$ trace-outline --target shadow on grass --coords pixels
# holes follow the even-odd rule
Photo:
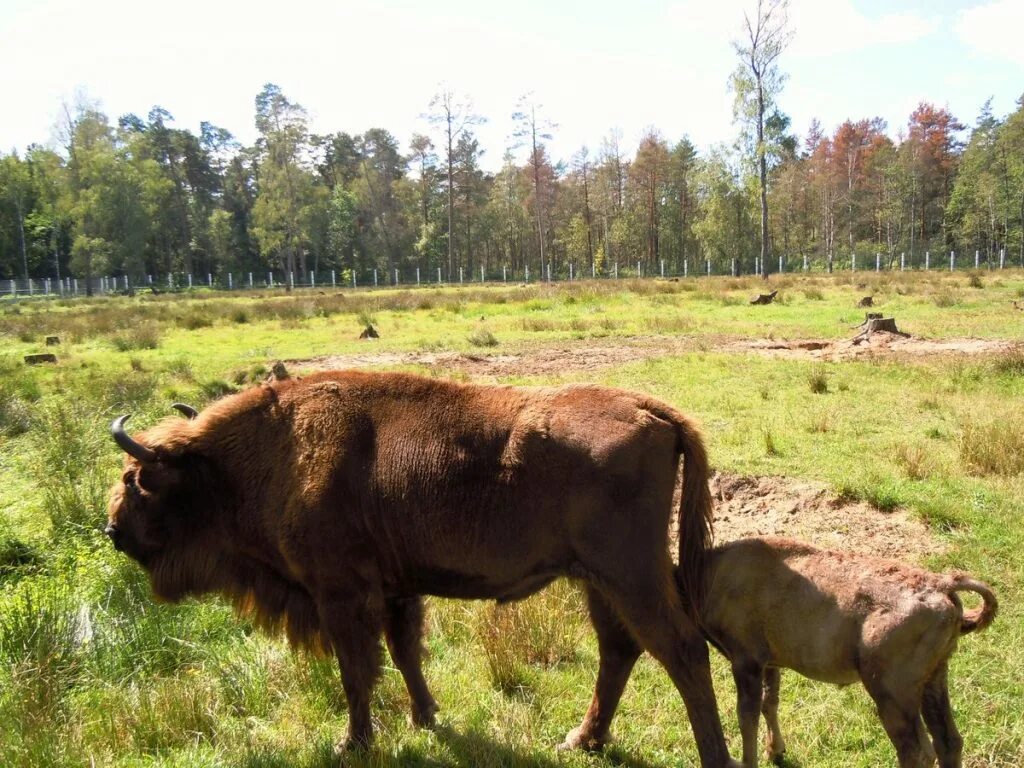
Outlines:
[[[326,742],[319,743],[312,754],[300,757],[275,753],[268,749],[249,754],[230,764],[235,768],[336,768],[341,765],[350,768],[449,768],[455,766],[486,766],[490,768],[563,768],[569,760],[559,758],[552,744],[548,754],[525,750],[496,742],[484,734],[474,731],[463,733],[441,725],[434,733],[440,746],[435,751],[447,753],[442,756],[431,754],[430,746],[414,745],[399,748],[396,753],[384,754],[375,749],[349,754],[340,758],[334,754],[333,745]],[[635,757],[616,747],[610,747],[603,755],[603,762],[623,768],[661,768],[656,765]],[[798,764],[791,763],[789,768],[799,768]]]

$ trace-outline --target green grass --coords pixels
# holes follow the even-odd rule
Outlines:
[[[946,548],[927,565],[966,568],[993,584],[1003,608],[993,628],[963,640],[953,662],[951,692],[970,767],[1024,765],[1024,682],[1018,672],[1024,663],[1024,477],[1019,462],[1024,379],[1019,351],[984,359],[861,360],[838,363],[780,360],[714,351],[720,341],[745,337],[844,338],[863,316],[855,301],[868,293],[914,335],[1024,339],[1009,302],[1024,288],[1024,274],[1007,271],[970,286],[966,275],[855,275],[772,278],[784,302],[759,308],[744,304],[761,283],[732,278],[489,288],[359,291],[336,294],[107,298],[84,302],[0,304],[0,764],[7,766],[324,766],[332,764],[331,746],[344,732],[347,712],[333,663],[290,653],[282,639],[263,636],[214,598],[175,606],[155,604],[141,569],[113,551],[101,533],[107,489],[121,460],[106,431],[113,416],[130,411],[139,428],[165,416],[176,399],[199,405],[264,378],[273,361],[330,354],[481,349],[494,339],[501,354],[529,351],[530,346],[643,335],[686,336],[691,352],[590,371],[502,379],[523,385],[590,381],[648,391],[700,419],[715,467],[750,474],[777,474],[822,481],[836,492],[887,509],[904,507],[927,523]],[[589,701],[597,664],[597,650],[575,589],[559,584],[555,590],[511,606],[429,600],[426,675],[442,708],[438,732],[416,732],[406,724],[408,704],[400,676],[387,662],[373,702],[379,743],[352,765],[695,766],[696,754],[682,704],[661,668],[642,657],[615,721],[616,742],[603,756],[555,755],[553,748],[579,720]],[[841,689],[784,674],[781,716],[793,765],[889,766],[895,759],[866,694],[857,686]],[[715,685],[732,752],[739,755],[731,675],[714,656]],[[19,360],[51,332],[61,336],[58,366],[26,367]],[[372,343],[356,339],[370,319],[382,336]]]

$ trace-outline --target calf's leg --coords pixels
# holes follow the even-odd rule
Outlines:
[[[934,763],[921,718],[921,696],[919,692],[905,690],[893,690],[885,685],[884,677],[867,673],[864,679],[865,686],[875,703],[884,728],[896,750],[900,768],[929,768]]]
[[[598,641],[599,651],[599,669],[592,701],[581,724],[567,735],[560,749],[582,748],[588,750],[598,750],[607,742],[611,722],[630,674],[642,650],[607,602],[594,587],[587,585],[588,608]]]
[[[786,749],[785,742],[782,735],[778,719],[778,712],[781,677],[781,670],[777,667],[767,667],[764,672],[763,689],[763,695],[761,707],[767,726],[767,736],[766,743],[769,759],[775,762],[780,761]]]
[[[961,768],[963,742],[954,720],[948,692],[948,667],[944,662],[930,680],[926,683],[923,695],[922,712],[925,723],[932,737],[940,768]]]
[[[404,679],[412,704],[412,723],[419,727],[433,728],[435,724],[435,714],[439,709],[427,686],[422,669],[423,602],[420,596],[390,599],[385,603],[384,632],[390,655]]]
[[[743,768],[757,768],[758,756],[758,741],[757,736],[762,700],[762,686],[765,669],[755,662],[743,659],[733,659],[732,671],[737,691],[737,712],[743,747]]]
[[[357,595],[333,596],[318,603],[321,619],[329,635],[340,669],[343,687],[348,704],[349,714],[348,736],[337,748],[338,752],[369,746],[373,737],[370,704],[372,692],[380,667],[380,638],[383,626],[384,603],[382,596]]]

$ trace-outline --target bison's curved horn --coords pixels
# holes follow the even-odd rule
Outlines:
[[[130,414],[121,416],[113,421],[111,427],[111,433],[114,440],[120,448],[133,457],[142,462],[152,462],[157,460],[157,456],[156,452],[149,448],[140,444],[127,435],[124,429],[124,423],[130,418]]]
[[[195,419],[198,415],[198,411],[193,407],[183,403],[173,403],[171,407],[185,416],[190,420]]]

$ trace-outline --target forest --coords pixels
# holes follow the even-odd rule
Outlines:
[[[609,274],[617,262],[648,274],[703,269],[706,259],[716,272],[753,272],[762,247],[757,160],[764,156],[767,174],[769,270],[782,258],[793,268],[805,260],[815,269],[849,266],[853,253],[889,268],[905,257],[907,266],[922,266],[926,254],[976,253],[991,266],[1003,251],[1008,264],[1024,264],[1024,95],[1011,115],[996,116],[987,101],[969,128],[945,108],[923,102],[894,130],[879,118],[849,119],[829,133],[816,120],[801,137],[774,105],[765,115],[760,143],[743,118],[743,88],[737,87],[737,136],[702,153],[685,137],[670,140],[651,126],[631,157],[614,129],[596,148],[582,147],[567,160],[550,157],[547,145],[557,129],[545,110],[526,98],[513,109],[516,131],[497,171],[485,170],[474,127],[482,121],[467,98],[442,90],[428,103],[429,135],[415,134],[406,148],[387,128],[319,135],[311,132],[307,112],[271,83],[255,97],[256,142],[243,147],[228,130],[203,122],[198,134],[176,126],[171,112],[156,105],[144,118],[130,113],[113,120],[88,100],[65,108],[53,146],[38,144],[0,156],[0,279],[129,276],[136,285],[147,275],[211,274],[303,275],[337,269],[340,279],[365,281],[374,269],[406,279],[417,270],[447,280],[467,278],[534,275]]]

